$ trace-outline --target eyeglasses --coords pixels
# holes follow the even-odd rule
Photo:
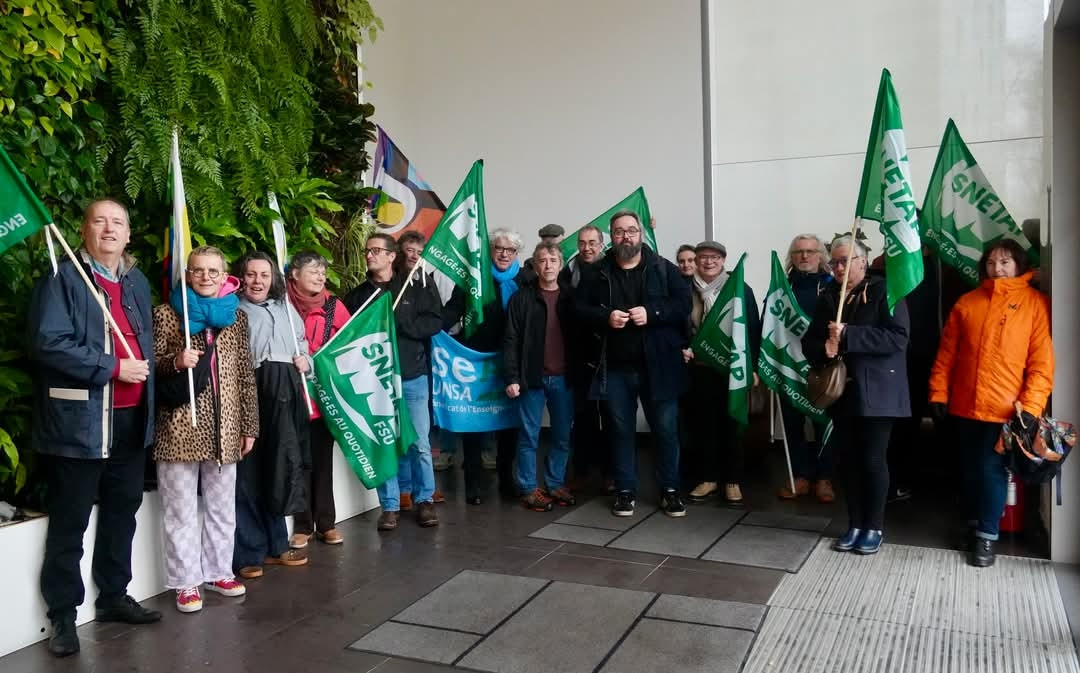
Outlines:
[[[366,248],[365,255],[376,255],[382,253],[389,253],[393,251],[385,248],[375,247]]]
[[[841,266],[848,266],[850,262],[856,260],[860,259],[860,257],[844,257],[842,258],[835,258],[830,261],[830,265],[834,267]]]
[[[717,262],[724,258],[718,255],[702,255],[698,254],[694,260],[705,263]]]
[[[190,268],[186,271],[193,276],[201,276],[206,277],[212,280],[216,280],[222,275],[223,271],[218,269],[209,269],[199,267],[201,268]]]
[[[618,229],[611,232],[613,237],[625,237],[629,236],[631,237],[639,235],[642,231],[638,228],[630,228],[626,229]]]
[[[491,251],[496,255],[513,255],[517,253],[517,249],[514,247],[510,247],[492,246]]]

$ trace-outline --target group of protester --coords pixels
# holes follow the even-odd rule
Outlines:
[[[399,462],[398,475],[378,487],[380,532],[397,529],[401,510],[415,509],[420,527],[439,525],[431,445],[430,339],[445,329],[474,351],[501,353],[506,396],[516,401],[519,426],[494,433],[499,492],[538,512],[576,503],[575,490],[591,481],[613,492],[612,515],[633,516],[638,490],[636,427],[639,401],[652,431],[661,510],[671,518],[687,515],[683,493],[696,502],[716,495],[740,503],[744,457],[740,427],[726,415],[727,376],[697,361],[689,345],[727,281],[725,246],[712,240],[678,249],[675,265],[643,244],[643,224],[633,211],[619,211],[610,218],[611,249],[605,253],[604,231],[591,225],[578,231],[576,257],[564,262],[561,226],[547,225],[529,260],[521,260],[522,240],[513,230],[497,229],[488,236],[497,297],[485,305],[483,321],[466,337],[460,327],[466,301],[459,287],[440,293],[438,279],[416,267],[425,242],[420,234],[374,234],[366,241],[367,280],[339,300],[326,289],[327,260],[309,251],[293,256],[286,280],[268,254],[253,252],[239,261],[233,277],[220,250],[206,245],[190,252],[184,283],[176,285],[165,304],[152,308],[148,282],[124,250],[131,235],[127,212],[116,200],[99,200],[88,206],[82,228],[81,269],[69,261],[39,283],[32,299],[30,337],[36,367],[34,443],[45,459],[50,517],[41,585],[54,630],[48,648],[59,657],[76,652],[75,611],[85,596],[79,570],[83,537],[95,499],[101,504],[93,563],[98,621],[148,623],[161,618],[126,595],[147,447],[152,447],[162,501],[166,577],[181,613],[201,610],[203,589],[238,597],[266,565],[303,566],[311,538],[339,545],[332,485],[333,439],[304,390],[312,355],[380,291],[399,299],[394,314],[403,393],[418,438]],[[812,320],[803,340],[805,354],[817,367],[842,357],[849,375],[844,394],[829,410],[836,427],[828,448],[806,442],[802,415],[781,402],[796,478],[779,496],[792,499],[813,492],[821,502],[833,502],[829,450],[840,460],[851,528],[834,547],[870,555],[881,547],[888,476],[886,453],[895,419],[911,417],[911,395],[927,397],[935,419],[946,421],[971,458],[964,482],[974,564],[990,565],[1005,492],[1005,461],[993,448],[1000,426],[1014,416],[1014,401],[1029,418],[1041,415],[1052,385],[1053,367],[1046,299],[1031,286],[1024,250],[1008,239],[987,247],[980,268],[984,283],[961,299],[948,319],[926,394],[910,391],[906,371],[910,321],[903,301],[890,312],[883,278],[870,272],[867,246],[846,235],[825,246],[816,235],[799,235],[788,248],[789,279],[797,301]],[[464,453],[465,501],[476,506],[484,499],[482,453],[490,433],[458,434]],[[744,289],[751,367],[755,366],[762,336],[756,299],[748,284]],[[537,462],[544,406],[549,411],[551,440],[542,467]],[[111,331],[102,309],[116,322],[124,342]],[[284,516],[294,515],[294,534],[288,537]]]

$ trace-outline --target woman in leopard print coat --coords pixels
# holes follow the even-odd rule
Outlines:
[[[201,389],[196,391],[196,424],[193,428],[189,403],[171,409],[158,404],[154,450],[163,509],[167,587],[176,590],[176,606],[183,613],[202,609],[201,587],[232,597],[244,594],[244,586],[233,577],[232,562],[234,548],[236,463],[251,450],[259,429],[257,398],[246,314],[237,310],[239,280],[226,274],[224,255],[216,248],[205,246],[193,250],[188,260],[187,283],[174,287],[169,304],[154,308],[154,348],[159,378],[186,377],[185,369],[196,369],[202,358],[210,371]],[[186,291],[192,348],[184,349],[183,295]],[[204,516],[200,527],[198,497],[201,489]]]

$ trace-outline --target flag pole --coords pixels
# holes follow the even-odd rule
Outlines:
[[[793,475],[789,445],[782,413],[777,415],[779,416],[780,428],[785,454],[787,471],[793,497],[797,496],[795,481]]]
[[[837,311],[836,324],[841,323],[843,309],[846,298],[846,294],[848,286],[849,271],[853,253],[856,251],[857,232],[861,223],[861,217],[855,216],[851,233],[851,243],[848,255],[848,260],[845,266],[844,273],[844,277],[842,282]],[[869,264],[869,259],[866,263]]]
[[[776,393],[770,389],[769,402],[770,439],[770,442],[775,441],[776,437],[775,405],[776,403]]]
[[[59,242],[69,259],[73,262],[74,266],[104,314],[108,324],[116,336],[128,359],[136,359],[123,333],[98,290],[86,273],[81,262],[70,247],[54,223],[49,222],[47,226],[54,236]]]
[[[401,290],[398,295],[393,304],[392,309],[396,311],[397,307],[404,295],[413,277],[419,268],[420,269],[424,264],[424,260],[420,259],[410,271],[406,278]]]
[[[354,316],[359,314],[372,303],[372,302],[380,293],[382,291],[381,288],[376,287],[374,292],[353,314]]]
[[[296,336],[296,332],[293,314],[294,308],[286,292],[285,300],[290,332],[293,338],[295,355],[298,357],[302,355],[299,348],[299,341]],[[302,382],[302,389],[306,405],[310,416],[314,414],[314,407],[307,386]]]

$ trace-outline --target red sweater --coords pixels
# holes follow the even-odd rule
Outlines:
[[[136,336],[133,331],[122,303],[122,291],[121,284],[107,279],[99,274],[95,274],[97,283],[107,292],[110,302],[110,312],[124,336],[136,359],[143,359],[143,355]],[[145,386],[145,382],[133,383],[120,382],[118,378],[120,371],[120,359],[128,357],[117,336],[113,331],[113,351],[118,359],[113,373],[114,385],[113,408],[131,408],[139,405],[143,397]]]

